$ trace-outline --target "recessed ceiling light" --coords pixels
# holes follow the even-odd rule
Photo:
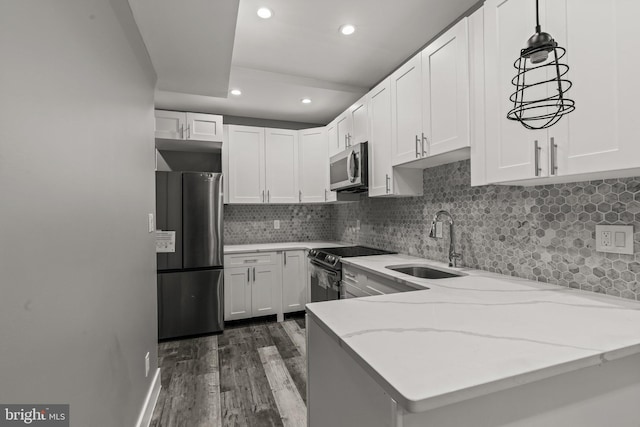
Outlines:
[[[309,104],[313,101],[309,98],[302,98],[301,101],[304,104]]]
[[[266,7],[262,7],[258,9],[257,14],[260,18],[267,19],[271,18],[273,16],[273,12],[268,8]]]
[[[241,90],[237,89],[233,89],[229,92],[233,95],[236,96],[240,96],[242,94]]]
[[[340,27],[340,32],[344,35],[350,35],[354,33],[355,31],[355,26],[354,26],[350,24],[345,24]]]

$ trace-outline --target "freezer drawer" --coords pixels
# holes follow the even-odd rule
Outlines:
[[[223,304],[223,269],[165,273],[158,273],[158,329],[159,339],[163,339],[218,332],[223,330],[223,317],[224,313]]]

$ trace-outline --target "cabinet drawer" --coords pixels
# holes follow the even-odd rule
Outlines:
[[[262,265],[269,265],[277,263],[277,252],[261,252],[259,253],[249,253],[225,255],[224,260],[225,267],[251,266]]]
[[[343,297],[346,299],[350,298],[359,297],[371,296],[371,294],[348,282],[342,281],[341,284],[342,288],[341,292]]]
[[[387,280],[378,276],[372,275],[367,276],[366,286],[365,290],[369,292],[374,295],[379,294],[389,294],[409,291],[416,290],[413,287],[390,280]]]

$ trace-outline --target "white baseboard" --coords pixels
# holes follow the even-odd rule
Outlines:
[[[137,422],[135,427],[149,427],[150,423],[158,398],[161,388],[161,371],[159,367],[155,374],[144,403],[142,408]]]

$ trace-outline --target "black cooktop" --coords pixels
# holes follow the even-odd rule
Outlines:
[[[324,248],[318,249],[318,252],[322,252],[339,257],[350,257],[367,256],[376,255],[393,254],[397,252],[383,250],[362,246],[353,246],[349,247],[344,247]]]

